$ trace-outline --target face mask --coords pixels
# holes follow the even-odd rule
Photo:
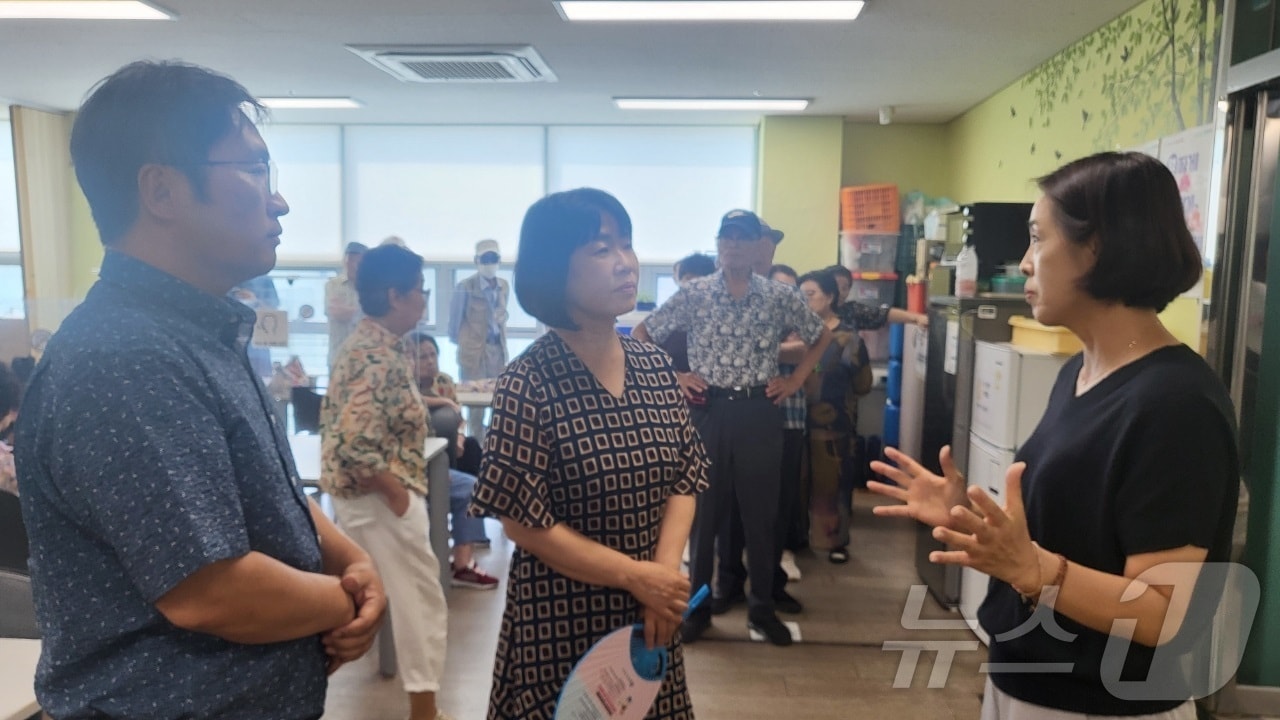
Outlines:
[[[495,277],[497,273],[499,265],[496,263],[491,264],[483,264],[479,265],[479,274],[487,279],[491,279]]]

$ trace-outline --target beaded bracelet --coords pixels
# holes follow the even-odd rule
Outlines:
[[[1057,592],[1065,580],[1068,566],[1068,562],[1064,555],[1057,553],[1053,553],[1059,560],[1059,566],[1054,578],[1051,583],[1043,585],[1033,592],[1026,592],[1011,584],[1012,588],[1017,592],[1024,603],[1034,610],[1038,607],[1039,599],[1044,589],[1048,587],[1055,588],[1055,601]],[[1033,540],[1033,545],[1038,552],[1042,548]]]

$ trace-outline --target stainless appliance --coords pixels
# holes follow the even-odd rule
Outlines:
[[[940,473],[939,451],[950,444],[957,468],[967,474],[975,349],[975,341],[1006,342],[1012,338],[1012,329],[1008,322],[1010,317],[1031,315],[1030,308],[1023,297],[984,295],[975,298],[933,297],[930,302],[925,390],[920,462],[933,472]],[[945,548],[931,536],[932,528],[917,524],[916,566],[919,576],[940,603],[948,607],[956,606],[960,598],[961,573],[959,566],[934,564],[928,560],[929,552]]]
[[[959,210],[948,215],[946,251],[949,256],[955,256],[965,244],[973,245],[979,255],[979,285],[984,286],[997,273],[1002,265],[1019,262],[1026,251],[1029,241],[1028,224],[1032,203],[979,202],[962,206]]]

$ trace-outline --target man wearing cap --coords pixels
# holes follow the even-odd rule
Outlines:
[[[338,349],[355,328],[362,316],[355,286],[356,275],[361,260],[368,247],[358,242],[349,242],[344,251],[344,273],[327,281],[325,287],[326,316],[328,320],[330,337],[328,357],[328,362],[331,372],[335,360],[338,356]]]
[[[791,542],[793,516],[799,514],[805,425],[807,414],[805,392],[803,388],[782,401],[783,419],[783,446],[775,541],[779,563],[775,566],[773,596],[775,607],[780,613],[797,614],[803,611],[803,605],[784,589],[789,579],[800,580],[799,572],[792,559],[787,565],[797,574],[791,577],[782,563],[783,553]],[[737,506],[731,501],[734,509],[722,516],[717,535],[717,574],[711,606],[712,615],[724,614],[735,604],[746,601],[744,586],[748,571],[742,561],[745,538]],[[760,242],[752,269],[755,274],[769,278],[777,247],[785,235],[761,219],[761,233],[770,242]],[[793,336],[782,343],[778,371],[779,375],[785,377],[793,373],[796,361],[802,358],[808,347]]]
[[[705,402],[690,409],[711,461],[710,488],[699,497],[691,537],[691,583],[694,588],[712,582],[716,528],[722,515],[731,511],[731,500],[736,497],[746,539],[750,585],[748,626],[776,645],[791,645],[791,634],[777,617],[775,607],[775,532],[783,446],[783,412],[779,404],[799,389],[831,339],[831,334],[795,291],[752,272],[763,250],[761,243],[772,243],[754,212],[733,209],[722,218],[716,242],[721,270],[682,288],[632,332],[641,341],[662,341],[679,329],[689,333],[689,358],[695,390],[705,388]],[[781,340],[794,330],[808,347],[794,373],[785,379],[777,373]],[[681,633],[686,642],[696,641],[711,624],[710,608],[704,606],[690,615]]]
[[[505,328],[508,317],[507,305],[510,291],[509,282],[496,276],[501,258],[498,241],[486,238],[476,243],[474,260],[477,266],[477,272],[461,281],[456,287],[451,308],[449,331],[450,340],[457,345],[457,358],[461,381],[495,378],[505,369],[507,361]]]

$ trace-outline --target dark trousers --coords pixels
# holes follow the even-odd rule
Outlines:
[[[774,574],[778,567],[776,532],[783,439],[782,429],[783,411],[764,395],[742,399],[710,399],[705,406],[692,408],[691,413],[710,459],[709,488],[698,497],[690,544],[690,571],[692,587],[697,588],[713,581],[716,535],[722,518],[734,511],[732,500],[736,498],[744,532],[750,583],[749,603],[751,616],[773,615]],[[710,608],[705,606],[700,612],[710,613]]]
[[[783,430],[783,444],[780,480],[780,490],[775,529],[776,558],[780,561],[783,550],[797,550],[808,541],[801,542],[798,519],[805,508],[802,504],[801,468],[805,441],[804,430]],[[742,590],[748,572],[742,560],[745,537],[736,497],[732,501],[732,509],[721,520],[717,535],[717,578],[714,588],[718,597],[731,597]],[[783,588],[787,581],[786,573],[777,565],[774,574],[774,591]]]

